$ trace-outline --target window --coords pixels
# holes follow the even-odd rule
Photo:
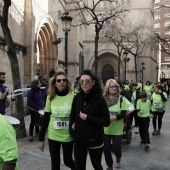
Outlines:
[[[169,22],[165,22],[165,27],[166,27],[170,26],[170,20]]]
[[[154,33],[160,35],[160,32],[156,32]]]
[[[154,24],[154,28],[160,28],[160,23],[156,23],[158,24]]]
[[[154,7],[154,12],[156,12],[160,11],[160,7],[158,6],[156,7]]]
[[[166,13],[168,14],[165,14],[165,18],[170,18],[170,13]]]
[[[165,48],[165,51],[168,52],[170,51],[170,49],[169,48]]]
[[[170,44],[168,43],[170,43],[170,39],[165,39],[166,43]]]
[[[163,59],[166,61],[170,61],[170,56],[167,56]]]
[[[160,15],[155,15],[154,18],[155,20],[159,20],[160,19]]]
[[[161,1],[159,0],[155,0],[155,3],[159,3]]]
[[[170,5],[168,4],[164,6],[166,7],[165,8],[169,9],[170,7]]]
[[[163,34],[167,35],[170,35],[170,31],[167,31]]]

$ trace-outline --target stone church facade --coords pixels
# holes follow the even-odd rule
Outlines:
[[[51,43],[58,38],[64,38],[65,37],[62,27],[61,17],[65,12],[74,7],[74,4],[72,0],[17,0],[13,0],[9,12],[9,26],[13,40],[16,46],[17,54],[19,63],[22,86],[24,87],[30,83],[34,76],[38,73],[49,75],[49,71],[53,68],[56,70],[64,70],[65,54],[64,39],[62,39],[61,43],[55,46]],[[81,25],[82,26],[72,27],[68,34],[68,75],[73,82],[83,69],[87,68],[94,70],[94,38],[95,36],[94,25],[85,26]],[[99,40],[98,63],[98,74],[100,79],[113,78],[118,76],[118,54],[114,45],[109,43],[104,43]],[[153,28],[153,19],[150,12],[153,8],[153,2],[146,0],[143,1],[139,0],[128,0],[128,4],[126,7],[128,10],[127,14],[124,18],[128,26],[132,23],[136,26],[142,22],[144,18],[147,19],[144,24],[149,28]],[[145,62],[144,81],[149,80],[153,82],[157,80],[156,70],[155,69],[157,65],[157,50],[151,46],[146,48],[137,58],[138,78],[141,78],[141,63]],[[1,28],[0,29],[0,56],[1,60],[0,65],[0,71],[6,72],[7,81],[6,85],[12,85],[10,65],[7,54],[7,48]],[[126,68],[127,72],[126,77],[130,80],[135,80],[134,63],[133,55],[127,54],[130,59]],[[77,16],[78,12],[72,12],[69,13],[73,18],[72,24],[74,25],[78,24],[78,18],[84,18],[86,17],[82,12],[81,16]],[[120,79],[124,81],[124,66],[125,64],[121,56],[120,71]],[[2,12],[2,5],[1,10]]]

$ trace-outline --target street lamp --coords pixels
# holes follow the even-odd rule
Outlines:
[[[162,80],[166,79],[165,78],[165,74],[162,70],[161,75]]]
[[[128,53],[129,52],[125,51],[123,53],[123,60],[125,63],[124,76],[125,74],[124,83],[126,80],[126,62],[129,62],[130,58],[127,58]]]
[[[144,80],[143,75],[143,70],[146,68],[144,67],[145,63],[143,62],[141,63],[142,67],[142,71],[141,69],[142,75],[142,92],[143,90],[144,81],[143,78]]]
[[[68,63],[68,32],[70,31],[72,20],[73,18],[68,14],[70,13],[66,12],[65,13],[61,18],[62,22],[62,26],[63,30],[65,33],[65,71],[66,75],[68,71],[68,65],[67,67]]]
[[[158,75],[159,67],[157,66],[155,67],[156,71],[157,77],[156,81],[158,82]]]

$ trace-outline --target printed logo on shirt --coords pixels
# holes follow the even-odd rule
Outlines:
[[[52,114],[68,114],[68,110],[69,112],[71,110],[71,106],[67,104],[69,103],[65,102],[64,101],[63,105],[57,106],[53,106],[55,105],[51,106],[51,110]]]

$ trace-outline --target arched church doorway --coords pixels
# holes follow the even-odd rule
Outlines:
[[[102,69],[101,77],[104,83],[105,84],[108,79],[113,78],[114,78],[114,71],[113,67],[109,64],[106,64]]]
[[[56,36],[55,37],[55,32],[50,22],[45,22],[41,27],[38,33],[38,45],[37,50],[38,48],[37,55],[37,73],[42,74],[40,75],[45,75],[49,76],[49,73],[52,68],[56,69],[57,61],[57,54],[56,56],[57,47],[55,47],[52,43],[54,40]]]

